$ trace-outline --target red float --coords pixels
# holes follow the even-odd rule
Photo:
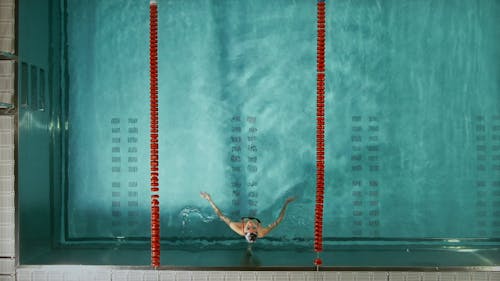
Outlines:
[[[325,139],[324,135],[325,133],[325,57],[325,34],[325,18],[326,10],[324,1],[318,1],[317,6],[317,88],[316,94],[317,98],[316,127],[316,181],[316,195],[315,218],[314,250],[318,253],[318,257],[314,261],[314,265],[318,267],[322,265],[322,261],[319,257],[319,252],[323,251],[323,210],[324,196],[325,174],[325,149],[324,145]]]
[[[156,1],[151,1],[150,4],[150,162],[151,178],[150,189],[153,194],[151,196],[151,266],[157,269],[160,265],[160,223],[159,198],[158,191],[159,193],[159,175],[158,168],[159,164],[158,141],[158,7]]]

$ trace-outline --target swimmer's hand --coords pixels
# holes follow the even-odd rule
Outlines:
[[[209,201],[211,201],[211,197],[208,193],[204,192],[200,192],[200,196],[205,199]]]
[[[287,199],[285,203],[286,204],[290,203],[296,200],[296,198],[295,197],[291,197]]]

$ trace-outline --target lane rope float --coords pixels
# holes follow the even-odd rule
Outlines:
[[[325,175],[325,148],[324,144],[325,136],[325,66],[325,22],[326,4],[324,0],[318,0],[317,5],[317,82],[316,97],[317,99],[316,110],[317,108],[316,117],[316,187],[315,224],[314,225],[315,230],[314,237],[314,249],[317,254],[314,264],[317,268],[322,265],[322,261],[320,257],[320,253],[323,249],[323,213],[324,197]]]
[[[151,0],[150,3],[150,85],[150,180],[151,202],[151,266],[157,269],[160,265],[160,219],[159,194],[159,170],[158,121],[158,6],[156,0]]]

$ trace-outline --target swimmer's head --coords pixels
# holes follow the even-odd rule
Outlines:
[[[245,233],[245,238],[247,242],[252,243],[256,242],[256,241],[258,237],[258,232],[260,224],[260,220],[257,219],[252,217],[245,217],[243,218],[242,219],[244,224],[243,229],[244,235]]]
[[[256,242],[256,241],[258,237],[257,233],[249,232],[245,234],[245,239],[246,239],[248,243],[252,243]]]

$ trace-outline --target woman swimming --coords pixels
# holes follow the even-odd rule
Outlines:
[[[260,220],[256,218],[252,217],[243,217],[240,222],[236,222],[232,221],[226,216],[222,213],[212,200],[210,195],[205,192],[200,192],[200,196],[208,201],[215,212],[219,218],[223,221],[235,232],[244,237],[249,243],[253,243],[259,238],[265,237],[268,233],[272,230],[283,220],[287,206],[291,202],[295,200],[294,196],[286,200],[276,221],[266,227],[262,227]]]

